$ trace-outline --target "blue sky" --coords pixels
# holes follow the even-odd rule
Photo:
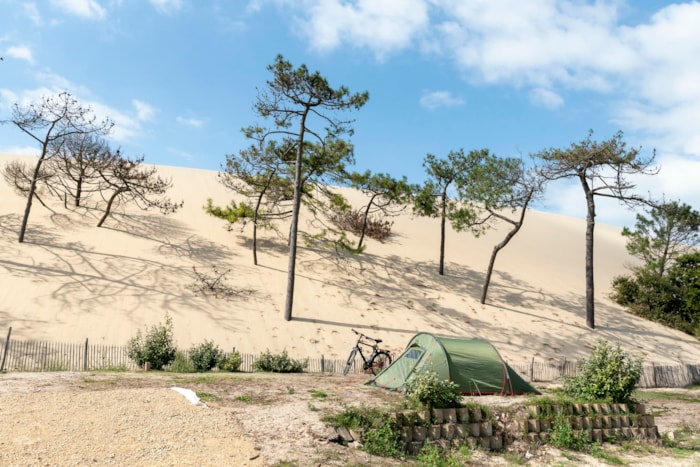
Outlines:
[[[146,162],[218,170],[227,155],[248,146],[239,129],[259,122],[252,109],[258,90],[270,76],[266,68],[279,53],[296,65],[303,63],[326,76],[332,85],[371,93],[367,106],[348,115],[354,119],[356,169],[390,173],[419,183],[424,177],[423,160],[427,152],[441,157],[451,150],[488,148],[499,156],[526,156],[547,147],[563,147],[585,138],[591,128],[596,139],[606,139],[621,129],[629,145],[641,146],[646,155],[656,148],[660,174],[638,180],[639,191],[681,200],[700,210],[700,3],[652,1],[464,0],[51,0],[31,2],[0,0],[0,119],[8,118],[13,103],[29,103],[53,92],[70,91],[100,116],[110,116],[116,123],[110,142],[129,155],[146,157]],[[550,184],[541,209],[578,217],[586,215],[581,186],[571,182]],[[0,153],[37,153],[30,139],[10,125],[0,126]],[[614,225],[632,225],[634,215],[613,203],[600,202],[597,220]]]

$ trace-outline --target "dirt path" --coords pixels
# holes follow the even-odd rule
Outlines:
[[[365,376],[347,377],[318,375],[222,374],[185,375],[160,373],[0,373],[0,465],[128,465],[132,466],[211,465],[259,466],[280,464],[304,466],[382,465],[405,465],[401,461],[371,456],[360,450],[342,446],[334,442],[335,432],[321,421],[323,416],[340,410],[347,405],[385,405],[402,400],[400,395],[362,385]],[[655,400],[648,403],[662,432],[697,426],[700,419],[700,389],[685,393],[683,400]],[[615,447],[613,452],[631,465],[700,465],[700,452],[687,459],[672,458],[665,452],[626,452]],[[535,449],[520,445],[509,454],[518,458],[531,450],[537,465],[559,465],[565,459],[559,451],[546,447]],[[475,450],[472,460],[480,465],[508,465],[505,457]],[[198,393],[207,406],[193,405],[182,395],[172,390],[173,386],[191,389]],[[599,460],[578,453],[569,465],[604,465]],[[477,402],[498,405],[517,403],[516,398],[483,398]]]

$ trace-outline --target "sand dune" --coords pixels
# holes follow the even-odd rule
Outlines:
[[[700,362],[700,346],[694,338],[627,314],[607,298],[613,276],[625,273],[631,263],[618,228],[596,225],[596,330],[585,327],[584,286],[584,221],[536,211],[529,212],[523,229],[498,257],[487,306],[478,302],[491,248],[502,238],[505,226],[477,239],[467,233],[448,232],[445,277],[437,274],[439,223],[436,219],[414,218],[408,212],[395,219],[392,237],[383,243],[368,239],[366,252],[352,257],[301,245],[299,252],[293,321],[283,320],[287,259],[286,241],[269,232],[261,235],[258,266],[253,266],[249,229],[228,231],[224,222],[206,215],[202,208],[209,196],[218,204],[228,203],[232,195],[216,182],[216,172],[159,166],[160,173],[173,178],[172,198],[185,201],[183,210],[168,216],[127,207],[108,219],[103,228],[94,227],[102,212],[92,207],[98,199],[92,199],[85,208],[66,209],[56,201],[48,209],[34,203],[24,245],[16,242],[25,201],[2,182],[0,188],[0,330],[12,326],[14,338],[80,342],[87,338],[93,343],[123,344],[139,329],[163,321],[166,312],[172,316],[178,345],[184,348],[209,338],[228,350],[234,346],[244,352],[287,350],[291,356],[344,357],[354,342],[353,327],[383,340],[391,350],[400,351],[417,330],[449,335],[476,336],[491,340],[509,362],[524,362],[534,357],[575,359],[586,356],[599,337],[620,342],[623,347],[656,362]],[[212,266],[229,271],[229,283],[241,295],[227,298],[195,295],[193,267],[209,273]],[[358,208],[363,200],[359,193],[348,193]],[[1,165],[14,157],[0,156]]]

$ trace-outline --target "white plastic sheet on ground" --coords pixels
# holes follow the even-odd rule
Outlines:
[[[207,407],[207,405],[199,399],[195,392],[189,389],[177,387],[172,387],[171,389],[179,393],[185,397],[191,404],[195,405],[199,405],[203,407]]]

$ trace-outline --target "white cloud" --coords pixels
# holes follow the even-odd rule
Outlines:
[[[22,45],[23,46],[13,46],[9,47],[6,51],[7,55],[14,58],[26,60],[28,62],[33,63],[33,55],[32,50],[30,47]]]
[[[204,121],[204,120],[193,118],[189,118],[177,116],[176,119],[177,122],[183,125],[199,128],[203,126],[205,122]]]
[[[342,45],[371,49],[380,60],[392,52],[411,46],[415,36],[428,26],[428,7],[425,0],[359,0],[352,2],[337,0],[308,0],[298,2],[299,13],[297,17],[300,24],[299,30],[307,39],[312,48],[321,51],[330,51]],[[260,6],[254,2],[249,4],[249,8]]]
[[[463,105],[464,103],[463,99],[453,96],[449,91],[432,91],[424,94],[420,99],[420,105],[427,109],[432,110],[442,107],[453,107]]]
[[[555,109],[561,107],[564,103],[564,99],[560,95],[553,91],[549,89],[539,88],[534,88],[530,93],[530,99],[533,104],[539,106],[544,107],[550,109]]]
[[[27,46],[12,46],[5,49],[5,54],[10,57],[18,59],[23,59],[30,63],[33,63],[33,59],[32,50]]]
[[[106,15],[106,11],[97,0],[51,0],[52,5],[70,14],[89,19],[103,19]]]
[[[183,0],[149,0],[152,6],[157,10],[162,13],[170,14],[180,10],[183,6]]]
[[[148,104],[142,101],[138,100],[132,100],[132,104],[136,110],[137,114],[137,119],[141,121],[147,121],[152,119],[156,112],[154,108]]]

